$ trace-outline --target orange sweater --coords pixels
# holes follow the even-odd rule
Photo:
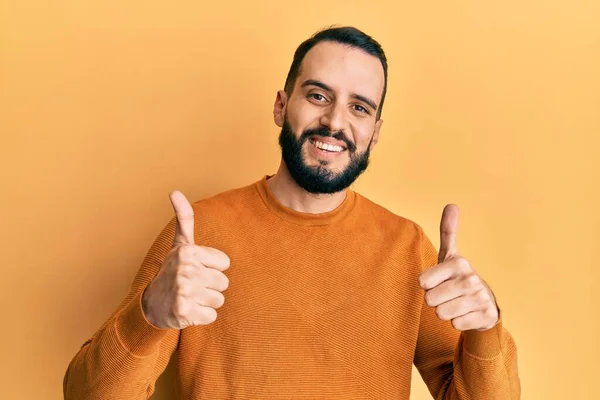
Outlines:
[[[254,184],[217,195],[194,203],[196,244],[217,248],[230,256],[231,266],[226,272],[231,284],[224,293],[226,301],[213,324],[178,330],[157,328],[147,321],[141,309],[141,296],[146,286],[156,275],[171,246],[174,234],[175,217],[168,223],[148,252],[126,298],[115,312],[74,357],[67,370],[63,385],[66,399],[147,399],[153,392],[156,379],[164,370],[174,352],[178,350],[177,385],[179,398],[189,399],[409,399],[412,363],[416,364],[434,399],[517,400],[520,396],[515,343],[501,321],[489,331],[456,331],[449,322],[438,319],[433,308],[427,306],[417,279],[422,270],[437,263],[437,252],[418,224],[392,213],[349,189],[343,203],[333,211],[321,214],[300,213],[284,207],[270,191],[265,177]]]

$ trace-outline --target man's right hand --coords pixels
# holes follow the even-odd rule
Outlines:
[[[167,255],[159,272],[152,282],[147,287],[142,298],[142,305],[145,316],[155,327],[181,329],[191,326],[210,324],[216,320],[217,316],[216,310],[222,306],[224,301],[223,291],[227,289],[229,281],[223,272],[230,266],[230,260],[226,254],[216,249],[196,245],[194,239],[194,213],[191,205],[182,193],[174,190],[169,196],[176,215],[176,230],[172,248]]]

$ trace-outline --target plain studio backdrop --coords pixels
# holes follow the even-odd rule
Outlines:
[[[61,399],[63,375],[72,357],[124,298],[150,244],[173,215],[167,193],[178,188],[192,201],[253,182],[277,170],[280,153],[272,112],[276,91],[282,87],[296,47],[318,29],[333,24],[355,25],[382,43],[389,60],[389,88],[383,112],[384,125],[370,167],[353,188],[381,205],[422,225],[437,247],[439,223],[443,206],[453,201],[461,208],[457,246],[497,293],[506,327],[516,339],[523,399],[599,399],[600,275],[598,271],[600,208],[600,1],[585,1],[306,1],[217,2],[148,0],[135,2],[6,0],[0,5],[0,145],[2,274],[0,292],[2,306],[0,397],[4,399]],[[160,379],[154,399],[169,399],[174,375],[172,364]],[[414,369],[412,399],[432,398]]]

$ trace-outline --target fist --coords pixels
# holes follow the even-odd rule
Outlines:
[[[477,273],[469,261],[459,254],[456,244],[456,237],[459,211],[457,206],[451,204],[446,206],[443,212],[440,227],[440,250],[438,256],[438,264],[425,270],[419,278],[419,284],[425,291],[425,301],[428,306],[435,308],[438,318],[451,321],[453,327],[459,331],[472,330],[485,331],[495,326],[499,319],[499,312],[493,293],[487,284]]]
[[[206,325],[215,321],[217,317],[217,311],[224,303],[224,297],[222,292],[228,289],[229,281],[224,272],[230,266],[230,260],[226,254],[216,249],[194,244],[194,213],[192,207],[185,197],[181,192],[175,191],[170,194],[170,200],[176,215],[176,230],[172,247],[165,259],[157,275],[148,286],[144,292],[142,299],[143,312],[148,320],[154,325],[160,328],[170,328],[181,329],[192,326]]]

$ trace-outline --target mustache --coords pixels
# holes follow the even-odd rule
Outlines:
[[[333,133],[326,127],[319,127],[321,128],[309,129],[305,130],[300,138],[300,142],[303,143],[311,136],[331,137],[337,140],[343,141],[346,145],[347,149],[352,153],[356,151],[356,147],[354,143],[350,141],[342,131],[340,131]]]

